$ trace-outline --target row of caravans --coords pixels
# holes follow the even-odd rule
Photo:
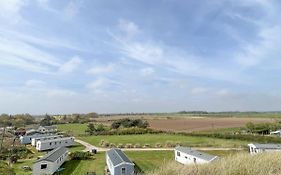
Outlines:
[[[48,140],[41,140],[37,141],[36,146],[36,150],[41,151],[49,150],[54,149],[58,147],[62,147],[62,146],[66,147],[71,146],[74,144],[74,137],[63,137],[65,138],[60,138]]]
[[[62,135],[44,135],[44,136],[32,138],[31,143],[32,146],[36,146],[36,143],[39,141],[49,140],[61,138],[64,136]]]

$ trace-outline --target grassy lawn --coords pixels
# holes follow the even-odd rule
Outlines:
[[[87,124],[59,124],[61,125],[57,125],[59,130],[62,131],[63,131],[67,133],[76,137],[80,134],[85,134],[85,130],[87,129]]]
[[[92,160],[71,160],[64,163],[62,167],[66,168],[65,169],[61,174],[62,175],[85,175],[87,171],[88,172],[96,172],[97,175],[102,175],[105,165],[105,153],[103,152],[104,153],[99,153],[94,156],[95,158]]]
[[[131,160],[136,164],[135,169],[136,171],[141,172],[139,171],[146,173],[156,169],[162,165],[166,162],[169,162],[174,160],[174,152],[172,151],[125,151],[125,153],[129,158]],[[96,157],[92,160],[74,160],[68,161],[62,166],[66,169],[60,174],[63,175],[83,175],[87,172],[95,172],[99,175],[99,174],[103,174],[105,165],[106,165],[105,160],[105,154],[104,152],[100,152],[93,157]],[[222,156],[220,157],[225,156],[231,154],[237,153],[239,151],[204,151],[204,152],[215,155]]]
[[[102,140],[103,140],[116,145],[121,144],[125,145],[126,144],[138,144],[143,145],[148,144],[152,147],[153,147],[157,144],[161,144],[163,146],[168,142],[176,144],[177,143],[179,143],[185,146],[196,147],[239,147],[243,145],[245,145],[249,142],[244,141],[227,139],[221,139],[205,137],[188,136],[169,134],[145,134],[141,135],[120,135],[98,136],[91,136],[79,137],[79,139],[83,140],[93,145],[100,146],[101,139]]]

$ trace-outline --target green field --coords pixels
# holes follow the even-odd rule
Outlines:
[[[67,133],[76,137],[81,134],[85,134],[85,130],[87,129],[87,124],[59,124],[61,125],[57,125],[59,130]]]
[[[186,136],[182,135],[168,134],[144,134],[142,135],[124,135],[90,136],[80,137],[78,138],[82,140],[92,144],[93,145],[100,146],[100,142],[103,140],[116,145],[121,144],[125,145],[126,144],[139,144],[142,146],[146,144],[150,144],[150,147],[154,147],[156,144],[160,144],[164,146],[168,143],[178,144],[178,143],[184,146],[197,147],[240,147],[247,144],[249,142],[244,141],[227,139],[221,139],[206,137]]]

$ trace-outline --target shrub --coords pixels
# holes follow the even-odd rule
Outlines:
[[[149,148],[150,146],[150,144],[145,144],[144,143],[143,148]]]
[[[71,160],[87,160],[92,158],[92,154],[89,152],[75,151],[77,152],[70,153],[70,154],[69,156]]]
[[[125,146],[125,148],[133,148],[133,145],[129,143],[128,142]]]
[[[160,143],[156,143],[155,146],[157,148],[161,148],[162,146],[162,144]]]
[[[117,148],[124,148],[124,145],[120,143],[121,144],[118,144]]]
[[[137,143],[134,145],[134,148],[141,148],[141,145]]]

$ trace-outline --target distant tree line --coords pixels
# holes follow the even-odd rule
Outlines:
[[[35,118],[33,117],[29,114],[21,114],[11,115],[5,114],[1,114],[0,117],[0,126],[4,127],[5,125],[5,127],[10,126],[21,127],[27,125],[36,123]]]
[[[143,128],[147,128],[149,125],[150,124],[146,121],[139,119],[135,119],[123,118],[125,119],[120,119],[116,121],[115,121],[111,124],[111,128],[113,129],[124,128],[129,128],[134,127]]]

